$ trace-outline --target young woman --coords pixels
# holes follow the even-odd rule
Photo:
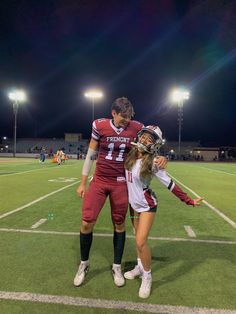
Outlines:
[[[128,154],[125,162],[126,178],[128,189],[129,201],[131,209],[131,216],[139,219],[132,219],[132,222],[135,229],[136,238],[137,264],[134,269],[125,273],[124,276],[127,279],[133,279],[138,276],[142,278],[142,282],[139,291],[139,297],[144,298],[148,298],[150,294],[152,282],[151,269],[151,253],[147,243],[148,236],[154,220],[157,207],[157,200],[155,195],[149,187],[152,178],[156,177],[173,193],[182,201],[189,205],[198,206],[203,198],[192,199],[169,177],[164,169],[158,170],[155,165],[154,162],[158,148],[162,145],[162,133],[158,126],[148,126],[141,129],[137,136],[137,141],[133,144],[134,146]]]

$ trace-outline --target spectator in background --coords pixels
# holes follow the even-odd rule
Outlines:
[[[57,160],[57,164],[60,165],[61,165],[62,160],[62,156],[63,152],[62,149],[59,149],[56,154]]]
[[[62,151],[61,160],[62,163],[65,163],[66,157],[66,155],[64,151]]]
[[[39,161],[40,163],[44,163],[46,158],[46,151],[45,147],[42,147],[40,152],[40,156]]]

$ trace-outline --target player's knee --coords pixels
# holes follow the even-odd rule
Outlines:
[[[143,250],[145,246],[146,242],[143,238],[136,238],[136,247],[138,251],[138,252],[142,253]]]
[[[125,223],[121,223],[121,224],[114,223],[114,227],[116,232],[124,232],[125,230]]]
[[[80,230],[81,232],[87,234],[85,233],[89,233],[93,231],[94,223],[83,221],[82,222]]]

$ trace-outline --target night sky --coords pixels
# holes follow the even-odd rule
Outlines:
[[[111,102],[118,97],[127,96],[135,107],[135,119],[147,124],[159,124],[167,140],[178,140],[177,107],[170,103],[168,96],[171,89],[175,86],[184,86],[190,89],[191,97],[184,105],[184,115],[182,140],[200,141],[202,145],[209,146],[225,145],[236,146],[236,1],[211,0],[207,1],[197,0],[188,1],[180,0],[107,1],[97,0],[1,0],[0,5],[0,136],[13,137],[13,109],[7,95],[10,88],[15,87],[26,89],[29,101],[18,109],[18,120],[17,137],[63,137],[65,132],[82,133],[85,138],[90,138],[92,115],[92,103],[82,95],[88,87],[97,87],[103,90],[104,98],[95,104],[95,118],[110,117]]]

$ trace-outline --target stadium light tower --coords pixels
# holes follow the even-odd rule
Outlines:
[[[16,155],[16,140],[17,122],[17,116],[18,108],[19,104],[25,101],[26,101],[26,95],[24,91],[22,90],[12,90],[8,95],[9,99],[11,100],[13,105],[14,119],[14,144],[13,157],[17,156]]]
[[[189,91],[188,91],[184,89],[180,88],[172,91],[171,98],[172,102],[177,103],[178,107],[178,124],[179,128],[178,143],[178,154],[180,158],[181,146],[181,134],[183,119],[183,108],[184,100],[188,100],[190,95]]]
[[[93,122],[95,118],[94,109],[95,100],[99,99],[103,97],[103,95],[102,91],[97,89],[92,89],[94,90],[89,90],[85,92],[84,96],[87,98],[91,99],[92,101],[92,111],[93,109],[92,114],[92,116]]]

